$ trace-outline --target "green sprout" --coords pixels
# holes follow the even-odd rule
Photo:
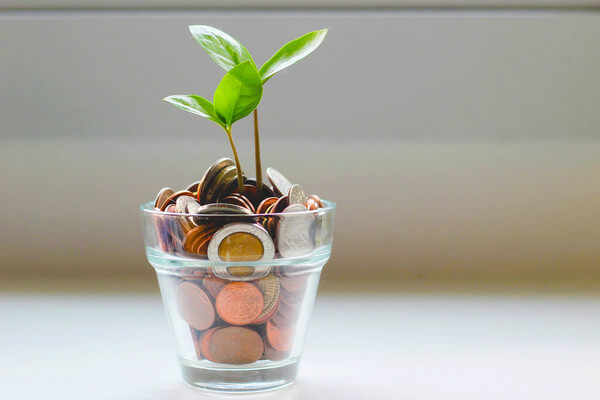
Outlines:
[[[327,33],[327,29],[310,32],[289,42],[282,47],[266,62],[258,69],[248,50],[238,41],[226,33],[214,27],[203,25],[194,25],[189,27],[191,34],[217,64],[227,72],[215,92],[212,103],[198,96],[188,95],[180,95],[170,96],[163,99],[186,111],[200,115],[213,121],[222,126],[227,133],[236,163],[240,192],[243,192],[243,180],[239,161],[231,133],[231,124],[253,112],[254,124],[254,136],[257,189],[261,192],[263,183],[260,153],[260,146],[257,108],[262,97],[263,85],[278,72],[296,63],[314,51],[323,41]]]
[[[232,124],[251,113],[258,105],[262,96],[262,82],[255,65],[250,61],[245,61],[230,69],[223,77],[213,95],[213,102],[196,95],[177,95],[167,96],[164,100],[184,110],[204,117],[220,125],[226,132],[231,146],[235,161],[237,174],[238,188],[243,194],[243,177],[238,155],[232,136]]]

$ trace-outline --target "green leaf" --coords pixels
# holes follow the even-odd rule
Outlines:
[[[223,77],[214,94],[213,100],[216,112],[219,117],[226,125],[230,126],[235,122],[251,113],[259,105],[262,94],[262,83],[256,66],[250,61],[246,61],[233,68]]]
[[[311,32],[289,42],[277,51],[260,69],[259,73],[263,82],[265,82],[276,73],[290,66],[304,58],[316,49],[323,41],[327,33],[327,29]]]
[[[163,100],[168,102],[185,111],[204,117],[213,121],[220,125],[224,124],[218,116],[212,103],[208,100],[199,96],[193,95],[173,95],[165,98]]]
[[[254,62],[248,50],[240,43],[235,39],[226,33],[218,29],[211,26],[201,25],[193,25],[188,28],[196,40],[205,50],[214,61],[225,70],[228,71],[234,67],[246,61]]]

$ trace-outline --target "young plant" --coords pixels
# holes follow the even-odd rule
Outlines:
[[[196,40],[206,51],[213,60],[225,70],[229,71],[241,63],[250,62],[254,65],[254,61],[246,48],[238,41],[226,33],[214,27],[203,25],[194,25],[189,27],[191,33]],[[324,29],[308,33],[289,42],[282,47],[262,66],[258,72],[260,76],[261,84],[265,83],[278,72],[296,63],[314,51],[323,41],[328,31]],[[258,121],[258,112],[256,107],[253,111],[254,123],[254,135],[257,187],[260,192],[262,188],[262,171],[260,155],[260,147]]]
[[[240,193],[243,193],[243,180],[242,171],[237,151],[232,136],[232,127],[233,123],[248,115],[258,106],[263,93],[262,81],[255,65],[251,60],[245,60],[229,69],[220,82],[213,95],[213,102],[196,95],[173,95],[162,99],[188,112],[207,118],[222,127],[227,134],[234,157],[236,166],[238,186]]]

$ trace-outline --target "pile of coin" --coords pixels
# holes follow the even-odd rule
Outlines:
[[[303,256],[313,251],[316,245],[314,217],[308,211],[324,207],[322,202],[317,195],[307,196],[300,185],[292,183],[274,168],[267,168],[266,173],[272,187],[264,183],[259,190],[256,180],[244,178],[243,191],[238,185],[236,169],[233,161],[224,157],[212,164],[205,173],[201,180],[193,183],[183,190],[175,191],[170,188],[162,188],[157,195],[154,204],[155,210],[164,212],[166,216],[173,214],[187,214],[180,218],[171,218],[155,215],[155,224],[159,245],[163,251],[174,254],[204,258],[214,261],[236,262],[241,261],[267,261],[272,258],[283,258]]]
[[[179,315],[189,326],[196,356],[200,360],[204,359],[221,364],[247,364],[263,359],[279,361],[289,356],[296,334],[295,326],[305,294],[308,275],[285,276],[277,271],[254,281],[237,281],[225,280],[209,273],[201,277],[187,277],[183,279],[175,278],[175,297]]]
[[[283,266],[273,266],[268,262],[277,258],[301,257],[311,253],[319,244],[320,227],[311,211],[323,208],[323,203],[317,195],[306,195],[301,185],[293,184],[277,170],[268,167],[266,173],[270,184],[259,185],[255,180],[243,177],[243,188],[239,187],[235,163],[227,157],[214,162],[200,180],[179,191],[164,187],[157,195],[154,204],[156,212],[153,216],[159,246],[166,253],[192,258],[209,260],[208,267],[188,268],[175,275],[175,296],[179,317],[188,324],[197,358],[221,364],[247,364],[263,359],[279,361],[289,356],[296,333],[295,326],[307,288],[308,272],[304,274],[295,267],[293,276],[286,274]]]

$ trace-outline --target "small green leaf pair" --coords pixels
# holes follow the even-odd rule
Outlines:
[[[211,120],[221,126],[227,133],[234,156],[237,170],[239,190],[243,193],[243,182],[240,164],[231,133],[232,124],[254,111],[255,159],[256,161],[257,189],[262,190],[262,170],[260,160],[260,151],[257,108],[260,102],[263,91],[263,84],[278,72],[292,65],[305,57],[317,48],[323,41],[327,33],[327,29],[310,32],[286,44],[280,49],[259,69],[248,51],[242,44],[226,33],[210,26],[195,25],[189,27],[191,33],[196,40],[207,52],[212,59],[227,72],[219,84],[213,96],[213,102],[196,95],[178,95],[168,96],[164,100],[184,110],[201,116]]]
[[[205,117],[222,126],[226,131],[230,130],[233,123],[251,113],[258,105],[262,96],[262,82],[255,66],[251,61],[245,61],[231,69],[222,79],[214,93],[212,102],[202,97],[195,95],[176,95],[168,96],[164,100],[186,111]]]

